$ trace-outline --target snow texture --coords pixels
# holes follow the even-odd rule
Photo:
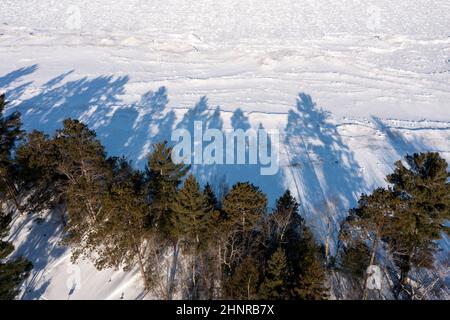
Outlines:
[[[409,151],[437,151],[450,162],[450,3],[446,0],[427,1],[351,0],[268,0],[262,1],[240,0],[152,0],[87,0],[55,1],[1,0],[0,8],[0,91],[6,93],[10,103],[7,112],[21,111],[26,130],[36,128],[50,133],[61,126],[61,120],[70,117],[80,119],[96,130],[110,155],[126,155],[142,168],[153,141],[169,140],[173,128],[191,128],[194,121],[203,121],[207,127],[221,129],[259,127],[281,130],[280,172],[274,176],[260,176],[258,166],[197,166],[192,170],[202,182],[212,181],[217,185],[248,179],[268,193],[271,204],[288,187],[302,203],[303,213],[319,237],[326,232],[328,221],[339,223],[360,194],[386,184],[384,178],[392,169],[393,163]],[[25,285],[22,299],[96,298],[101,299],[142,298],[140,281],[136,272],[98,271],[88,262],[72,266],[68,249],[57,245],[61,235],[59,224],[48,217],[38,224],[32,217],[20,217],[10,237],[18,249],[16,254],[25,254],[36,266]],[[66,284],[78,266],[83,287],[77,288]],[[443,256],[448,255],[449,240],[445,238]]]

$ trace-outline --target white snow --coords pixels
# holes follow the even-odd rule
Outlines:
[[[282,131],[281,168],[279,175],[262,177],[257,167],[198,167],[193,170],[201,180],[228,181],[251,180],[269,194],[271,202],[288,186],[303,203],[306,216],[319,235],[324,232],[324,221],[330,218],[338,223],[361,193],[385,184],[384,177],[407,151],[438,151],[450,162],[450,3],[446,0],[427,1],[351,0],[266,0],[262,1],[240,0],[151,0],[91,0],[53,1],[1,0],[0,8],[0,91],[6,92],[11,102],[8,111],[19,110],[23,115],[24,126],[53,132],[66,117],[80,118],[96,130],[110,154],[125,154],[142,167],[151,143],[170,138],[171,130],[181,123],[203,120],[216,127],[232,128],[231,116],[239,107],[255,129],[260,123],[266,128]],[[25,220],[12,239],[39,265],[28,282],[30,292],[24,294],[23,298],[66,299],[70,291],[66,285],[69,251],[55,246],[60,236],[49,221],[41,225]],[[73,291],[69,298],[121,298],[139,298],[141,292],[136,274],[110,271],[96,272],[88,262],[79,265],[83,286]],[[328,218],[322,210],[325,199],[337,204]],[[197,104],[197,111],[191,118],[185,117],[185,111]],[[49,228],[50,238],[42,238],[42,228]],[[220,106],[220,117],[214,116],[215,106]]]

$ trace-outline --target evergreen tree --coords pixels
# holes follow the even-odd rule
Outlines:
[[[131,270],[137,264],[146,289],[150,288],[152,277],[152,266],[148,264],[151,260],[147,258],[149,242],[147,240],[152,236],[153,230],[148,227],[145,222],[149,211],[144,187],[144,174],[134,169],[123,159],[115,159],[114,171],[114,179],[108,192],[103,199],[103,208],[101,217],[93,228],[93,232],[89,236],[89,245],[95,249],[96,254],[95,265],[100,269],[112,267],[116,268],[123,267],[125,271]]]
[[[223,292],[225,299],[248,300],[255,300],[260,298],[258,291],[261,275],[258,269],[258,263],[251,257],[246,257],[237,267],[232,274],[232,275],[225,278]]]
[[[191,299],[197,299],[199,294],[198,274],[198,262],[199,254],[204,252],[210,239],[211,233],[211,221],[213,212],[213,208],[202,191],[194,176],[190,174],[185,181],[183,186],[177,193],[172,206],[173,213],[172,218],[172,224],[174,228],[174,232],[181,241],[186,251],[190,252],[192,256],[191,267],[191,286],[189,295]]]
[[[11,222],[11,215],[4,214],[3,211],[0,211],[0,259],[2,259],[6,257],[11,253],[13,252],[14,248],[14,247],[11,243],[3,241],[2,239],[7,236],[9,230],[9,226]]]
[[[393,229],[392,218],[402,207],[401,199],[390,189],[377,188],[371,195],[363,194],[358,202],[358,206],[350,211],[349,217],[347,218],[347,222],[350,226],[350,230],[360,230],[360,239],[350,239],[353,243],[348,247],[344,253],[344,261],[342,261],[355,277],[359,278],[361,269],[367,269],[370,265],[374,265],[376,255],[380,241],[390,234],[398,231]],[[364,272],[362,285],[363,291],[362,299],[366,299],[367,295],[367,284],[368,274]],[[367,260],[365,253],[366,247],[364,243],[365,240],[370,240],[371,246]],[[365,267],[362,263],[366,263]]]
[[[400,286],[406,286],[408,274],[412,267],[421,268],[433,268],[434,254],[437,250],[436,240],[441,239],[443,233],[450,234],[450,228],[445,225],[450,217],[450,188],[448,166],[447,162],[437,153],[429,153],[412,154],[405,157],[406,166],[400,161],[396,162],[394,172],[386,178],[393,186],[393,190],[402,198],[403,206],[392,219],[392,233],[387,237],[394,254],[394,260],[400,271]]]
[[[29,273],[32,268],[32,264],[27,260],[23,258],[18,259],[11,262],[0,263],[0,300],[11,300],[15,299],[19,291],[18,286],[27,278]]]
[[[172,159],[172,148],[167,145],[168,142],[153,144],[153,152],[149,155],[147,168],[146,171],[148,183],[148,189],[151,205],[151,211],[154,213],[155,221],[150,221],[147,223],[154,223],[164,236],[172,239],[176,238],[174,234],[174,229],[172,223],[173,219],[172,216],[173,214],[172,207],[178,187],[182,180],[189,170],[189,166],[174,163]]]
[[[302,230],[303,220],[299,213],[299,207],[300,205],[297,201],[291,194],[288,189],[276,202],[276,206],[272,214],[272,218],[274,225],[277,242],[282,243],[291,243],[299,240]]]
[[[213,208],[206,197],[202,192],[194,176],[190,174],[185,181],[183,187],[178,191],[171,208],[173,212],[171,224],[174,226],[174,231],[183,241],[187,246],[199,248],[201,244],[205,244],[210,230],[211,220],[211,216],[213,212]]]
[[[286,300],[290,298],[289,269],[287,259],[283,249],[278,248],[275,252],[271,257],[267,264],[266,273],[265,277],[261,285],[260,292],[260,297],[264,299],[273,300]]]
[[[365,278],[367,269],[370,264],[370,259],[371,255],[369,250],[365,242],[360,240],[355,240],[346,247],[341,254],[341,261],[343,270],[347,272],[355,278],[361,280]]]
[[[6,105],[6,99],[4,94],[0,96],[0,180],[1,178],[0,192],[5,192],[9,200],[13,201],[16,207],[21,213],[22,209],[18,196],[19,191],[17,188],[17,167],[13,158],[12,159],[12,154],[19,140],[21,140],[25,132],[21,128],[21,116],[19,112],[14,112],[7,116],[4,116]]]
[[[88,237],[100,218],[103,210],[104,200],[111,178],[111,170],[106,159],[104,148],[96,137],[96,133],[92,131],[84,124],[76,120],[68,119],[64,121],[63,129],[58,130],[54,139],[55,145],[58,151],[58,160],[57,169],[58,173],[64,176],[66,180],[63,192],[67,200],[68,218],[66,226],[67,235],[65,242],[73,245],[72,255],[72,259],[76,260],[80,255],[89,254],[89,246]]]
[[[278,200],[270,218],[272,226],[272,234],[273,234],[270,247],[275,248],[281,246],[284,250],[288,260],[288,265],[292,270],[291,274],[299,273],[298,262],[300,258],[302,248],[303,232],[304,221],[299,212],[300,205],[297,201],[291,194],[288,189]]]
[[[34,130],[27,136],[25,141],[17,148],[16,155],[16,161],[19,168],[20,178],[23,188],[27,190],[28,197],[27,206],[27,211],[38,212],[47,209],[51,209],[64,202],[63,193],[63,187],[66,181],[65,177],[58,172],[59,151],[56,147],[54,140],[49,138],[49,136],[40,131]]]
[[[219,249],[225,277],[229,277],[235,270],[245,256],[252,256],[255,260],[260,261],[264,259],[265,252],[261,249],[264,239],[262,232],[263,226],[263,221],[265,217],[267,200],[265,195],[255,186],[247,182],[245,183],[236,183],[225,197],[223,201],[222,210],[220,240]]]
[[[320,258],[320,247],[315,243],[312,235],[308,228],[304,227],[302,244],[301,249],[301,255],[299,263],[299,272],[296,285],[293,291],[294,299],[309,300],[323,300],[328,298],[328,290],[325,285],[326,279],[326,271]]]
[[[223,201],[223,209],[226,215],[226,219],[229,225],[243,232],[246,232],[252,230],[266,213],[267,199],[264,193],[259,190],[259,188],[247,182],[244,183],[238,182],[232,188]]]
[[[207,203],[209,207],[213,208],[214,210],[218,210],[220,207],[219,202],[212,187],[208,182],[204,188],[203,193],[203,194],[206,198]]]
[[[187,173],[190,167],[181,163],[174,163],[172,159],[172,148],[168,146],[167,141],[153,145],[153,151],[149,156],[146,170],[148,195],[150,202],[150,208],[148,217],[146,223],[155,227],[161,235],[161,239],[172,243],[173,249],[173,256],[171,269],[176,270],[178,262],[177,261],[179,242],[178,244],[177,232],[172,223],[174,214],[172,208],[178,188],[182,180]],[[168,279],[167,290],[167,297],[171,300],[173,291],[175,279],[175,272],[172,271]]]
[[[206,207],[212,209],[209,227],[206,238],[209,240],[205,242],[205,247],[200,257],[201,278],[202,282],[199,286],[203,288],[203,297],[199,298],[211,299],[220,298],[221,283],[223,274],[222,270],[221,251],[223,246],[222,241],[224,236],[222,227],[223,219],[220,208],[220,204],[212,187],[208,182],[203,190],[203,194],[206,200]]]
[[[0,210],[0,300],[11,300],[15,298],[19,292],[18,287],[27,277],[33,265],[28,261],[22,258],[12,260],[4,261],[13,251],[14,247],[11,243],[2,241],[1,239],[8,234],[11,216],[7,215]]]
[[[392,232],[391,217],[400,209],[401,205],[400,199],[392,190],[388,189],[378,188],[370,195],[363,194],[358,202],[358,207],[351,210],[347,221],[353,228],[359,229],[365,232],[362,239],[368,239],[372,242],[372,247],[370,251],[370,258],[369,265],[373,265],[378,245],[382,238]]]

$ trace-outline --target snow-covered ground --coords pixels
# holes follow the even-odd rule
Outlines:
[[[225,181],[251,180],[269,194],[271,202],[288,187],[302,200],[307,218],[320,235],[328,218],[339,221],[361,193],[386,184],[383,177],[391,171],[394,162],[407,152],[422,151],[439,151],[450,163],[450,3],[446,0],[370,0],[365,1],[351,0],[263,0],[194,0],[80,0],[62,1],[1,0],[0,8],[0,91],[6,92],[11,102],[8,111],[19,110],[23,115],[24,126],[53,132],[66,117],[80,118],[96,130],[110,154],[125,154],[142,167],[151,142],[169,139],[173,128],[199,120],[217,128],[258,127],[260,123],[266,128],[281,130],[281,169],[277,176],[260,176],[258,166],[241,166],[198,167],[193,170],[201,180]],[[20,217],[12,235],[19,252],[29,253],[37,266],[28,282],[24,298],[121,298],[140,298],[139,279],[133,274],[109,271],[99,273],[88,263],[80,265],[82,288],[71,288],[65,283],[72,273],[67,250],[56,245],[59,235],[50,221],[39,225]],[[330,218],[322,212],[326,199],[333,208]],[[229,120],[239,114],[239,110],[244,111],[238,122]]]

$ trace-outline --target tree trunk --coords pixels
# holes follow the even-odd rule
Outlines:
[[[134,251],[138,258],[138,263],[141,276],[144,283],[144,286],[147,291],[149,288],[149,283],[148,283],[146,274],[143,259],[144,261],[140,248],[140,243],[137,241],[136,240],[135,236],[132,236],[132,239],[134,243]]]
[[[177,265],[177,261],[179,244],[179,240],[177,240],[177,241],[173,246],[173,251],[174,249],[173,255],[168,282],[167,292],[167,296],[168,300],[172,300],[173,291],[173,287],[176,271]]]
[[[372,266],[374,264],[375,258],[376,253],[379,239],[378,234],[373,241],[372,247],[371,250],[371,254],[369,264],[369,266]],[[362,299],[365,300],[367,299],[368,290],[367,289],[367,283],[369,275],[366,269],[363,285],[363,295]]]
[[[150,289],[149,286],[148,280],[147,279],[142,257],[139,251],[138,253],[138,259],[139,267],[142,279],[143,279],[145,289],[148,290]]]
[[[18,191],[16,187],[8,178],[4,177],[3,176],[3,180],[7,188],[7,193],[11,199],[13,201],[16,208],[20,214],[23,214],[24,213],[23,209],[20,204],[18,199],[17,198]]]

